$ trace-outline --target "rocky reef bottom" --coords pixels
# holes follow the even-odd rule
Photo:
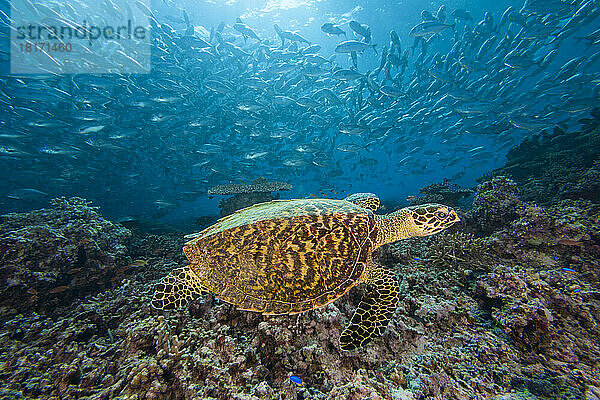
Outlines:
[[[136,237],[105,221],[83,201],[65,201],[41,214],[53,214],[70,227],[35,228],[36,242],[45,243],[38,237],[48,234],[55,249],[62,249],[62,258],[31,245],[28,227],[40,225],[40,211],[5,218],[0,225],[0,238],[6,246],[0,285],[0,398],[89,399],[481,399],[509,400],[524,399],[600,399],[600,206],[585,200],[569,200],[544,208],[518,200],[513,184],[499,177],[479,187],[472,209],[460,212],[462,223],[437,236],[404,240],[377,250],[378,259],[398,274],[402,287],[399,307],[383,337],[357,352],[341,352],[337,340],[362,295],[360,286],[327,307],[292,316],[265,316],[239,310],[206,294],[184,310],[169,313],[153,310],[149,302],[156,281],[184,261],[181,252],[182,238],[152,235]],[[95,293],[89,293],[77,275],[92,267]],[[301,386],[290,381],[291,375],[302,378]],[[67,214],[78,212],[80,222]]]

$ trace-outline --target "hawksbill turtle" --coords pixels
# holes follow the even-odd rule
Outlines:
[[[241,309],[270,315],[299,313],[324,306],[334,301],[360,283],[366,283],[367,289],[348,325],[338,338],[342,350],[353,350],[382,335],[399,302],[399,285],[394,273],[376,263],[372,257],[372,251],[384,244],[411,237],[430,235],[441,231],[460,220],[451,207],[437,204],[426,204],[404,208],[387,215],[375,214],[380,201],[374,194],[364,193],[350,196],[343,200],[315,199],[277,200],[253,205],[221,219],[201,232],[185,237],[190,239],[182,248],[191,265],[175,269],[158,283],[151,304],[158,309],[180,308],[206,291],[214,293],[216,297]]]

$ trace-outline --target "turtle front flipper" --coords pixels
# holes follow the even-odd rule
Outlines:
[[[357,193],[348,196],[343,200],[345,200],[364,208],[368,209],[374,212],[379,208],[380,204],[380,200],[375,194],[371,193]]]
[[[392,272],[372,261],[368,264],[367,277],[367,291],[361,300],[357,309],[351,319],[350,323],[342,333],[339,339],[340,346],[342,350],[351,351],[363,346],[370,342],[372,339],[382,335],[397,307],[398,301],[399,285],[397,279]]]
[[[183,307],[206,291],[202,286],[198,276],[193,272],[189,266],[175,269],[165,277],[156,285],[156,289],[151,302],[152,306],[157,309],[174,309]]]

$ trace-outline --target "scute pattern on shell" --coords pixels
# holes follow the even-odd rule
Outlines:
[[[366,211],[363,208],[355,204],[343,200],[327,199],[296,199],[292,200],[275,200],[268,202],[256,204],[244,209],[238,211],[219,220],[213,225],[198,233],[187,235],[186,238],[193,239],[204,237],[230,229],[244,225],[248,225],[265,220],[305,215],[317,215],[329,213],[362,213]]]
[[[376,235],[374,215],[369,211],[348,202],[337,200],[291,200],[265,203],[250,207],[222,220],[214,226],[184,246],[184,251],[204,286],[222,300],[237,305],[240,309],[258,311],[267,314],[283,314],[300,312],[323,306],[338,298],[358,283],[371,253]]]

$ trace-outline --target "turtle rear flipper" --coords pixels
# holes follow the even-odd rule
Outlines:
[[[399,299],[398,295],[399,289],[398,281],[392,272],[371,261],[368,266],[367,291],[361,300],[357,309],[351,319],[350,323],[342,333],[339,339],[340,346],[342,350],[351,351],[363,346],[370,342],[372,339],[382,335],[389,321],[396,309]]]
[[[156,289],[151,302],[152,306],[157,309],[174,309],[183,307],[206,291],[202,286],[198,277],[188,266],[180,268],[174,269],[170,274],[165,277],[156,285]]]

